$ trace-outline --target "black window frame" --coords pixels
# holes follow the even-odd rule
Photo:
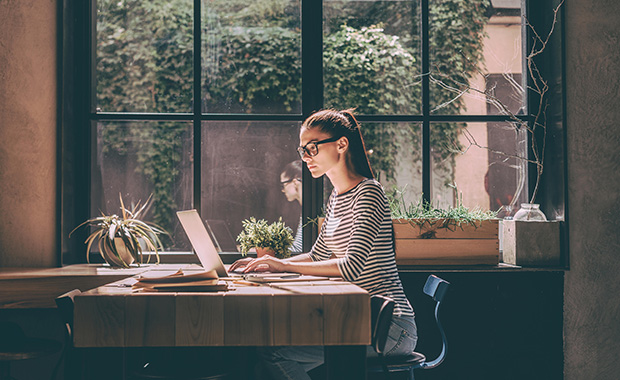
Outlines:
[[[78,230],[78,238],[67,239],[72,228],[90,217],[90,150],[92,139],[91,132],[99,121],[158,120],[192,121],[194,137],[194,208],[200,209],[201,168],[200,161],[201,124],[205,121],[302,121],[313,112],[323,107],[323,71],[322,67],[323,29],[323,2],[301,0],[302,44],[302,109],[300,114],[214,114],[198,112],[169,114],[98,112],[95,108],[95,54],[96,0],[82,1],[61,0],[58,8],[59,30],[59,121],[58,200],[60,229],[58,239],[62,265],[84,262],[82,240]],[[537,64],[548,78],[552,102],[548,114],[548,123],[554,127],[542,179],[539,198],[542,210],[561,209],[564,215],[562,231],[564,266],[568,264],[567,226],[568,212],[565,201],[567,186],[564,78],[563,8],[561,7],[550,48],[537,57]],[[422,188],[425,199],[430,200],[432,179],[430,129],[432,122],[508,122],[509,117],[501,115],[432,115],[430,108],[430,83],[428,75],[422,75],[422,106],[420,115],[357,115],[360,122],[392,122],[419,123],[422,127]],[[522,0],[522,14],[536,30],[549,30],[552,22],[553,10],[562,0]],[[302,218],[306,220],[317,217],[323,203],[323,178],[314,179],[304,167]],[[429,72],[429,0],[420,0],[421,50],[421,66],[423,74]],[[200,34],[201,0],[194,0],[194,57],[194,68],[201,65],[201,38]],[[194,70],[194,110],[201,110],[201,70]],[[303,242],[304,250],[309,250],[317,235],[316,227],[309,223],[304,228]],[[529,89],[527,95],[528,114],[519,117],[531,123],[531,115],[535,113],[537,104]],[[529,28],[523,26],[523,56],[531,49],[532,34]],[[532,191],[534,168],[530,166],[529,195]],[[525,86],[529,79],[524,74]]]

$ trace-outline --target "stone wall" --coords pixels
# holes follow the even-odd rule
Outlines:
[[[564,333],[565,337],[565,380],[600,379],[617,379],[620,373],[620,306],[618,301],[620,282],[617,278],[620,270],[620,157],[618,152],[620,147],[620,5],[617,0],[571,0],[566,3],[566,60],[568,177],[570,268],[565,277]]]

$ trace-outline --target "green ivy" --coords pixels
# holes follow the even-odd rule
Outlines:
[[[224,106],[226,112],[237,111],[251,113],[258,105],[272,108],[274,113],[300,111],[301,72],[300,32],[275,26],[273,27],[227,27],[215,32],[220,40],[221,50],[216,70],[208,70],[208,75],[205,79],[206,87],[204,88],[208,105],[212,105],[216,111]]]
[[[274,113],[300,111],[301,81],[299,2],[284,0],[266,0],[255,2],[236,0],[213,0],[203,10],[203,104],[208,112],[250,112],[267,109]],[[193,2],[188,0],[98,0],[97,5],[97,107],[106,112],[191,112],[193,103]],[[390,9],[407,5],[403,3],[381,2],[343,8],[341,21],[331,19],[339,27],[324,37],[324,73],[326,106],[342,108],[357,107],[357,113],[380,114],[405,114],[419,112],[420,101],[418,65],[417,18]],[[102,131],[105,151],[123,155],[133,151],[138,153],[138,172],[152,182],[154,221],[165,228],[170,229],[175,209],[174,190],[177,181],[184,129],[182,124],[171,122],[153,122],[128,125],[106,124]],[[488,0],[435,0],[430,2],[431,29],[432,74],[451,84],[468,83],[482,59],[482,43]],[[394,175],[395,153],[403,147],[397,145],[400,140],[413,147],[419,146],[418,134],[393,123],[364,123],[364,133],[373,167],[388,179]],[[444,145],[448,141],[457,141],[463,124],[443,123],[434,125],[431,141],[436,161],[453,165],[453,149]],[[455,93],[433,87],[430,106],[435,107],[453,98]],[[464,108],[460,98],[442,109],[441,113],[459,113]],[[385,26],[371,20],[385,18],[385,14],[392,15]],[[393,34],[407,30],[400,39]]]
[[[325,97],[327,106],[337,108],[355,107],[358,114],[411,114],[419,107],[420,99],[414,97],[414,83],[417,75],[414,56],[402,46],[397,36],[386,35],[381,25],[366,27],[359,29],[343,25],[340,30],[327,36],[324,42]],[[388,179],[394,176],[395,156],[399,148],[397,135],[400,131],[396,123],[364,123],[363,130],[367,148],[373,152],[369,158],[375,171],[384,172]]]

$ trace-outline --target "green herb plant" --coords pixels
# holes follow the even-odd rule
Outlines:
[[[495,219],[497,216],[497,212],[483,210],[477,207],[471,209],[463,205],[463,199],[462,192],[459,197],[457,186],[451,186],[455,189],[456,197],[456,205],[445,208],[437,208],[430,202],[426,201],[421,198],[418,202],[407,204],[404,200],[404,190],[396,190],[388,195],[388,200],[393,219],[404,219],[413,225],[417,225],[421,228],[425,227],[432,228],[445,228],[453,232],[458,228],[463,229],[463,225],[470,225],[476,228],[479,227],[482,221]]]
[[[277,258],[286,258],[290,256],[289,248],[293,245],[293,237],[292,230],[284,224],[281,217],[277,222],[270,224],[264,219],[257,220],[256,218],[252,217],[242,221],[243,231],[237,237],[237,242],[239,242],[242,254],[245,255],[253,248],[271,248]]]
[[[90,262],[89,255],[92,244],[97,241],[100,254],[104,260],[112,266],[129,267],[131,263],[126,261],[122,256],[115,242],[115,238],[120,238],[138,266],[143,263],[143,248],[141,244],[141,240],[147,249],[155,253],[157,264],[160,260],[158,250],[164,250],[158,235],[169,234],[158,225],[138,219],[150,203],[151,197],[141,206],[140,201],[130,209],[126,209],[122,197],[119,193],[121,215],[105,215],[102,211],[101,216],[89,219],[79,225],[71,232],[69,236],[79,228],[88,225],[95,228],[85,241],[86,245],[87,262]],[[146,263],[150,261],[149,255]]]

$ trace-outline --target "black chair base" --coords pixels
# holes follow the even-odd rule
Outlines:
[[[384,366],[387,367],[388,373],[405,372],[412,373],[413,369],[419,368],[421,364],[425,362],[426,358],[422,353],[413,352],[411,355],[401,356],[373,357],[367,359],[367,373],[379,373],[384,372]],[[409,379],[414,379],[411,375]]]

